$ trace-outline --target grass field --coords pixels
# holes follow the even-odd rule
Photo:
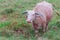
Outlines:
[[[0,40],[37,40],[34,36],[34,32],[31,24],[28,24],[25,20],[25,15],[24,15],[21,13],[28,9],[33,9],[33,8],[36,4],[37,3],[43,0],[0,0]],[[48,40],[60,40],[60,16],[57,15],[55,11],[52,13],[54,14],[52,19],[50,23],[49,24],[49,29],[47,33],[44,34],[46,35],[43,35],[43,38],[46,38],[43,40],[47,39]],[[60,0],[45,0],[56,5],[52,6],[57,10],[60,11]],[[24,34],[21,33],[16,31],[16,30],[20,31],[18,29],[24,30],[26,32],[26,36],[25,38]],[[31,38],[28,38],[29,37]]]

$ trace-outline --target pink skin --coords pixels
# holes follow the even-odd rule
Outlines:
[[[38,3],[37,4],[34,8],[33,10],[38,13],[42,12],[44,15],[45,13],[46,19],[47,24],[46,22],[47,27],[46,25],[46,30],[48,30],[48,24],[51,19],[53,15],[52,12],[53,14],[53,9],[52,4],[49,3],[45,1]]]
[[[42,27],[44,34],[48,29],[48,24],[51,19],[53,14],[51,13],[53,12],[52,5],[49,3],[44,1],[40,3],[39,3],[35,6],[33,10],[26,11],[28,12],[27,19],[26,21],[29,23],[33,23],[33,27],[35,31],[36,36],[38,36],[38,34],[39,30],[38,32],[39,27],[43,26]],[[40,16],[35,15],[36,12],[40,14]],[[42,16],[41,17],[41,15],[42,15]]]

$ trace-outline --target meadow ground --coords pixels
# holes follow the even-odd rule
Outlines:
[[[27,23],[25,20],[25,15],[22,14],[26,10],[28,9],[33,9],[33,8],[36,4],[37,3],[43,0],[0,0],[0,40],[38,40],[34,37],[34,30],[33,30],[32,25]],[[54,15],[53,15],[53,17],[50,23],[49,23],[49,29],[47,33],[45,33],[45,35],[43,35],[43,40],[47,39],[46,40],[60,40],[60,16],[58,16],[55,11],[53,12]],[[56,10],[60,11],[60,0],[45,0],[53,4],[56,4],[53,6]],[[24,34],[22,34],[22,33],[18,32],[19,30],[24,30],[24,32],[26,32],[25,36],[24,36]],[[41,40],[42,38],[39,38],[39,40]],[[20,29],[18,30],[18,29]],[[41,33],[41,32],[40,32]],[[26,36],[26,37],[25,37]]]

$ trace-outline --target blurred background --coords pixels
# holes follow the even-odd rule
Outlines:
[[[34,6],[38,3],[44,0],[1,0],[0,1],[0,40],[36,40],[34,36],[34,31],[32,27],[32,24],[29,24],[26,22],[25,15],[24,15],[21,13],[28,9],[33,9]],[[43,37],[49,40],[60,40],[60,0],[45,0],[46,1],[53,4],[53,8],[55,8],[54,12],[52,13],[54,14],[52,19],[50,23],[49,24],[49,29],[47,33],[46,32],[44,36],[43,34]],[[57,14],[56,12],[57,9]],[[41,32],[40,31],[40,33],[41,33]],[[29,37],[31,38],[28,38]]]

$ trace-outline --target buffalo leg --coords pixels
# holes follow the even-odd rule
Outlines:
[[[33,23],[33,25],[35,33],[35,37],[39,37],[39,30],[38,32],[39,28],[38,30],[38,25]]]
[[[48,24],[47,22],[45,29],[47,32],[48,30]]]
[[[42,27],[43,29],[43,33],[47,32],[46,31],[46,23],[43,23]]]

